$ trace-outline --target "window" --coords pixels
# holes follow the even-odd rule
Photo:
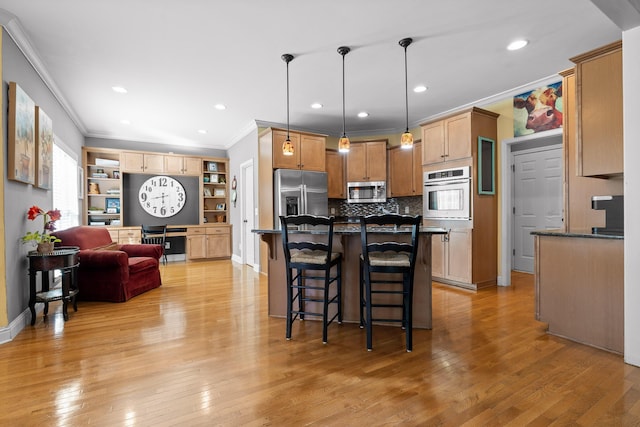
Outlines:
[[[53,153],[53,206],[61,211],[61,219],[57,222],[56,227],[58,230],[66,229],[79,224],[78,177],[78,168],[76,159],[70,156],[65,149],[63,144],[55,137]]]

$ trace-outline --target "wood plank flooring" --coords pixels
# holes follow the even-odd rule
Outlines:
[[[224,260],[193,263],[171,263],[162,267],[163,286],[122,304],[79,302],[79,312],[70,311],[70,321],[63,322],[60,303],[53,303],[46,321],[40,314],[34,327],[27,326],[13,341],[0,346],[0,425],[5,426],[201,426],[283,426],[296,425],[334,426],[383,425],[457,426],[640,425],[640,369],[625,364],[620,356],[545,334],[545,325],[534,320],[533,276],[514,272],[513,286],[470,292],[434,283],[434,329],[414,331],[414,352],[405,353],[403,332],[397,327],[374,326],[374,351],[366,352],[364,331],[356,324],[330,325],[328,345],[322,345],[319,321],[296,322],[292,341],[285,341],[285,320],[267,317],[267,281],[251,269]]]

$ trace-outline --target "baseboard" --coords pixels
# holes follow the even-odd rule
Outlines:
[[[12,341],[26,326],[30,326],[31,316],[31,311],[27,308],[19,315],[7,326],[0,329],[0,344],[3,344]],[[40,307],[40,310],[36,310],[36,316],[39,316],[43,312],[43,307]]]

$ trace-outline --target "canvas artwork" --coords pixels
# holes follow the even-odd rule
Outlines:
[[[36,185],[40,188],[48,190],[52,188],[53,139],[54,140],[52,121],[40,107],[36,107],[36,136],[37,166]]]
[[[8,169],[7,174],[9,179],[31,184],[35,184],[35,172],[36,168],[35,147],[35,102],[14,82],[10,82],[9,87],[8,154]]]
[[[563,111],[562,82],[556,82],[518,95],[514,97],[514,136],[517,137],[562,127],[563,121]]]

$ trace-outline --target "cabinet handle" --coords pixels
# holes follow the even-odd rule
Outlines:
[[[445,154],[439,156],[442,158],[447,157],[444,155]]]

